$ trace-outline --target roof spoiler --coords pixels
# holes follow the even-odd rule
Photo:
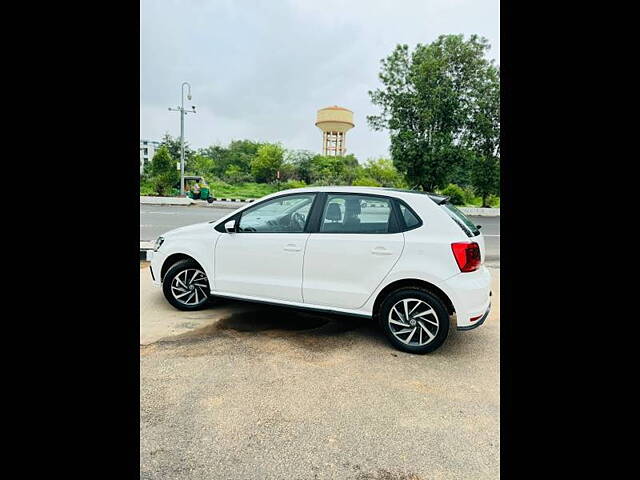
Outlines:
[[[431,193],[426,194],[437,204],[440,205],[447,203],[450,197],[448,196],[444,196]]]

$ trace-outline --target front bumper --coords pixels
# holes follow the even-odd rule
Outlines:
[[[160,286],[161,284],[160,274],[161,270],[165,257],[161,252],[157,251],[150,251],[148,254],[148,259],[150,255],[150,268],[152,280],[155,286]]]

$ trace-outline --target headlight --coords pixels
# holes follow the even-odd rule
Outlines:
[[[155,243],[154,248],[154,252],[158,251],[158,250],[163,243],[164,242],[164,238],[162,237],[158,237]]]

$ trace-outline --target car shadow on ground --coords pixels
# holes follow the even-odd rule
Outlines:
[[[292,308],[282,307],[224,299],[220,299],[205,312],[211,311],[214,315],[217,309],[230,312],[208,325],[168,338],[163,338],[161,342],[181,343],[206,340],[227,334],[247,334],[299,339],[313,339],[318,341],[304,342],[309,346],[314,345],[331,344],[330,339],[336,339],[352,332],[357,332],[357,336],[363,336],[375,342],[385,343],[386,339],[372,319],[329,313],[318,313]]]
[[[388,350],[394,356],[411,354],[399,351],[393,348],[376,322],[371,319],[331,313],[319,313],[289,308],[233,300],[221,299],[204,312],[210,311],[214,316],[217,309],[229,312],[211,323],[175,336],[164,338],[158,342],[165,345],[182,346],[230,337],[276,339],[284,340],[311,352],[325,352],[350,346]],[[455,318],[451,318],[449,337],[442,347],[429,355],[432,356],[465,354],[466,344],[474,339],[469,335],[461,335],[455,331]]]

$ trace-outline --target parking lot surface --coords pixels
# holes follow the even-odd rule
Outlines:
[[[178,312],[165,301],[159,288],[152,287],[147,268],[141,265],[141,303],[140,470],[142,479],[348,479],[364,480],[499,479],[499,331],[500,321],[499,295],[500,269],[492,269],[493,310],[484,325],[470,332],[457,332],[453,326],[443,347],[423,357],[394,350],[371,321],[333,315],[303,313],[288,309],[228,301],[199,312]]]

